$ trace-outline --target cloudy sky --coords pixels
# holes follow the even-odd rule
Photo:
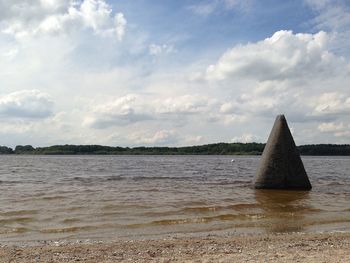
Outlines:
[[[97,144],[117,146],[158,145],[180,146],[220,142],[265,142],[277,113],[285,113],[297,144],[322,143],[350,143],[350,2],[346,0],[124,0],[0,0],[0,145],[14,146],[20,144],[43,146],[58,144]]]

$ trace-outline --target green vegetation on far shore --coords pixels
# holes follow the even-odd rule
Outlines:
[[[14,150],[11,148],[4,146],[0,146],[0,154],[20,154],[43,155],[125,155],[260,155],[263,151],[265,144],[259,143],[216,143],[214,144],[210,144],[197,146],[177,147],[136,147],[132,148],[126,147],[116,147],[96,145],[58,145],[46,147],[39,147],[35,148],[29,144],[24,146],[20,145],[16,146]],[[350,145],[320,144],[316,144],[314,145],[307,145],[297,146],[302,155],[327,156],[350,156]]]

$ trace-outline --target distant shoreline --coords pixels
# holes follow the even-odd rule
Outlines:
[[[4,146],[0,146],[0,154],[35,155],[261,155],[266,144],[260,143],[214,143],[205,145],[178,147],[118,147],[95,145],[57,145],[45,147],[34,147],[30,145],[18,145],[14,149]],[[350,144],[312,144],[298,146],[298,149],[301,155],[310,156],[350,156]]]

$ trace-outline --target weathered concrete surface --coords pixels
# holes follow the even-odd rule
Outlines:
[[[258,189],[288,189],[309,190],[312,188],[301,159],[299,153],[289,129],[287,122],[284,115],[278,115],[276,119],[263,153],[262,156],[259,167],[256,174],[254,186]]]

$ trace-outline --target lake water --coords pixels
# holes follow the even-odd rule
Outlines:
[[[289,232],[342,231],[350,231],[350,157],[304,157],[303,161],[313,187],[311,192],[253,190],[252,181],[261,157],[215,156],[13,156],[0,156],[0,242],[24,242],[63,239],[67,240],[84,239],[103,240],[156,238],[192,235]]]

